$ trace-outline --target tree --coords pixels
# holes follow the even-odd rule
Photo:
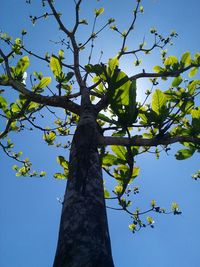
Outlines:
[[[155,38],[153,45],[146,49],[144,40],[135,51],[126,47],[126,42],[134,29],[137,16],[144,11],[141,2],[137,0],[132,21],[126,32],[121,32],[115,24],[112,18],[97,31],[95,24],[105,9],[101,8],[95,10],[93,29],[87,39],[81,43],[77,42],[75,37],[81,24],[87,24],[86,20],[79,19],[79,8],[82,1],[75,2],[76,19],[71,31],[63,23],[62,17],[56,10],[52,1],[42,1],[51,9],[39,17],[31,16],[32,23],[49,16],[54,17],[65,37],[59,41],[64,50],[73,52],[72,63],[67,64],[65,59],[71,58],[61,48],[58,54],[47,54],[43,57],[26,48],[25,40],[26,31],[22,30],[22,38],[18,38],[13,41],[7,34],[1,33],[1,40],[8,45],[8,50],[0,51],[2,64],[4,72],[1,77],[0,84],[5,87],[5,94],[2,90],[1,104],[2,116],[8,122],[1,134],[1,147],[7,155],[22,163],[22,167],[14,165],[17,175],[27,175],[34,176],[39,174],[30,170],[31,162],[27,159],[21,160],[21,153],[12,153],[13,143],[6,136],[13,131],[22,131],[28,123],[33,127],[38,128],[44,132],[44,140],[50,145],[63,146],[56,142],[56,136],[69,136],[74,133],[74,126],[77,127],[72,141],[69,164],[64,156],[58,156],[58,162],[63,168],[64,173],[56,173],[54,178],[61,179],[68,177],[68,185],[63,204],[63,209],[58,246],[54,266],[113,266],[104,202],[100,163],[105,171],[116,179],[117,183],[111,196],[105,189],[105,197],[118,200],[121,209],[129,213],[130,201],[123,197],[131,193],[129,187],[139,172],[139,168],[134,165],[136,156],[151,151],[151,147],[161,146],[167,152],[170,144],[178,142],[186,147],[177,152],[176,157],[179,160],[192,156],[199,148],[199,109],[195,100],[198,95],[199,80],[184,81],[184,73],[188,71],[190,79],[195,75],[199,65],[200,56],[197,52],[193,59],[189,52],[185,52],[180,59],[174,56],[167,56],[165,48],[177,34],[173,31],[166,39],[158,33],[156,29],[151,29],[151,33]],[[162,66],[154,66],[154,72],[143,71],[128,77],[120,67],[120,60],[130,53],[136,57],[135,65],[140,65],[140,53],[147,54],[157,48],[162,50]],[[93,54],[95,41],[104,28],[109,27],[122,37],[122,44],[117,55],[107,61],[94,59]],[[56,126],[47,128],[36,123],[37,114],[46,108],[55,115],[55,110],[48,107],[62,107],[66,113],[65,119],[57,118],[55,122]],[[25,78],[29,63],[29,59],[34,57],[48,63],[51,72],[48,77],[36,71],[30,77],[30,82]],[[146,92],[146,98],[144,102],[140,103],[136,101],[136,81],[142,78],[151,78],[152,89]],[[146,224],[141,217],[143,212],[136,210],[131,212],[133,219],[129,227],[133,232],[148,225],[153,227],[153,220],[149,215]],[[165,79],[172,78],[168,84],[169,89],[164,92],[157,88],[160,78]],[[11,87],[20,94],[15,102],[6,96],[7,87]],[[168,213],[153,202],[149,212]],[[83,63],[79,61],[79,55],[89,50],[89,58]],[[175,202],[172,207],[173,214],[180,213],[178,206]],[[112,136],[105,137],[105,132],[112,130]],[[112,151],[104,149],[112,144]],[[159,157],[159,149],[155,148],[155,154]],[[135,187],[132,192],[136,194],[139,188]],[[38,176],[44,176],[46,172],[42,171]],[[135,135],[135,129],[141,130]]]

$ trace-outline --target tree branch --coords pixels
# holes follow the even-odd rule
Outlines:
[[[140,137],[132,137],[131,139],[126,137],[113,137],[107,136],[109,137],[99,136],[98,139],[98,144],[101,145],[105,146],[110,145],[129,146],[147,146],[149,147],[161,145],[167,145],[179,142],[179,143],[186,142],[190,142],[194,144],[200,144],[200,138],[196,137],[188,136],[177,136],[167,137],[165,136],[161,138],[156,138],[156,137],[149,139],[144,138]]]
[[[145,72],[139,73],[130,77],[129,79],[131,80],[135,80],[141,78],[157,78],[162,77],[160,78],[165,77],[176,77],[180,75],[180,74],[185,72],[193,67],[199,67],[198,65],[192,64],[188,66],[179,70],[174,71],[170,71],[157,73],[147,73]]]
[[[61,30],[65,33],[66,33],[67,36],[70,37],[72,33],[68,30],[67,29],[62,22],[60,18],[60,16],[56,10],[54,6],[55,5],[53,5],[51,0],[47,0],[48,3],[52,11],[55,18],[58,23]]]
[[[68,99],[68,97],[66,96],[45,96],[38,94],[35,93],[29,90],[21,83],[11,78],[9,80],[4,82],[2,81],[0,81],[0,85],[5,86],[10,86],[17,91],[22,94],[29,100],[33,102],[35,102],[39,104],[49,105],[50,106],[63,108],[71,112],[75,113],[79,115],[80,113],[80,106],[77,104]]]

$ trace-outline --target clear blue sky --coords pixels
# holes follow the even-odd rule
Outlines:
[[[169,157],[164,153],[158,161],[150,153],[137,159],[137,165],[141,167],[141,173],[134,185],[140,185],[140,194],[133,198],[135,205],[145,209],[149,207],[150,200],[155,199],[162,206],[170,208],[171,202],[177,201],[183,212],[182,216],[160,215],[155,217],[156,221],[154,229],[145,229],[133,235],[128,228],[128,224],[131,222],[127,214],[115,211],[108,211],[109,223],[113,255],[116,267],[198,267],[200,262],[199,247],[200,230],[199,232],[200,216],[199,204],[200,200],[200,184],[191,179],[191,174],[199,168],[199,158],[197,154],[187,161],[177,161],[174,157],[177,147],[169,152]],[[1,150],[0,209],[0,267],[51,267],[53,260],[56,246],[61,207],[56,198],[63,196],[65,188],[65,181],[56,181],[53,177],[53,173],[60,170],[55,159],[57,155],[68,155],[68,151],[46,146],[42,140],[42,133],[35,131],[10,135],[11,139],[16,143],[16,150],[22,150],[25,156],[30,157],[36,169],[40,170],[45,169],[47,173],[47,178],[17,178],[12,170],[13,161],[7,158]],[[184,51],[200,52],[200,37],[199,33],[200,25],[199,15],[200,5],[199,0],[179,1],[143,0],[145,12],[139,17],[135,34],[131,43],[134,47],[145,37],[148,44],[148,29],[154,26],[165,35],[175,29],[180,36],[169,49],[169,54],[180,56]],[[52,49],[52,44],[48,40],[57,40],[61,34],[57,33],[55,24],[50,17],[46,22],[40,21],[33,27],[28,19],[28,15],[39,15],[44,12],[40,6],[35,4],[31,7],[25,4],[25,0],[1,0],[0,29],[17,38],[22,28],[27,29],[30,34],[27,38],[28,46],[41,54]],[[94,7],[105,7],[105,13],[102,17],[102,21],[114,16],[125,30],[126,30],[134,1],[128,0],[104,0],[98,1],[85,0],[86,4],[82,11],[91,23],[91,15]],[[96,46],[97,56],[99,50],[104,49],[104,59],[115,56],[120,40],[115,34],[106,31]],[[149,70],[159,62],[159,50],[156,54],[144,59],[143,67]],[[64,1],[60,1],[61,12],[66,12],[66,21],[70,21],[72,12],[67,6]],[[130,73],[134,73],[138,71],[130,62],[135,60],[131,60],[123,63],[123,67]],[[45,70],[45,64],[37,62],[31,59],[33,66],[36,70]],[[144,92],[147,88],[146,82],[141,82],[139,90]],[[79,36],[85,38],[86,33],[84,30]],[[4,129],[3,124],[0,120],[0,130]],[[57,51],[59,47],[53,47]],[[200,79],[200,74],[196,77]]]

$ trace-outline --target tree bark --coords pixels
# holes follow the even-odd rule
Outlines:
[[[61,218],[58,242],[57,249],[54,262],[53,267],[114,267],[111,250],[105,203],[103,185],[102,172],[97,147],[97,137],[98,133],[96,120],[92,114],[85,113],[87,114],[82,115],[78,125],[73,139],[70,153],[69,168],[69,176],[65,193]]]

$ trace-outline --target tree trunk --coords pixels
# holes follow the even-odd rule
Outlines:
[[[100,162],[97,147],[97,124],[93,114],[86,114],[82,115],[76,130],[72,143],[69,164],[69,176],[63,204],[57,249],[53,267],[114,267],[111,250],[104,196],[102,174]]]

